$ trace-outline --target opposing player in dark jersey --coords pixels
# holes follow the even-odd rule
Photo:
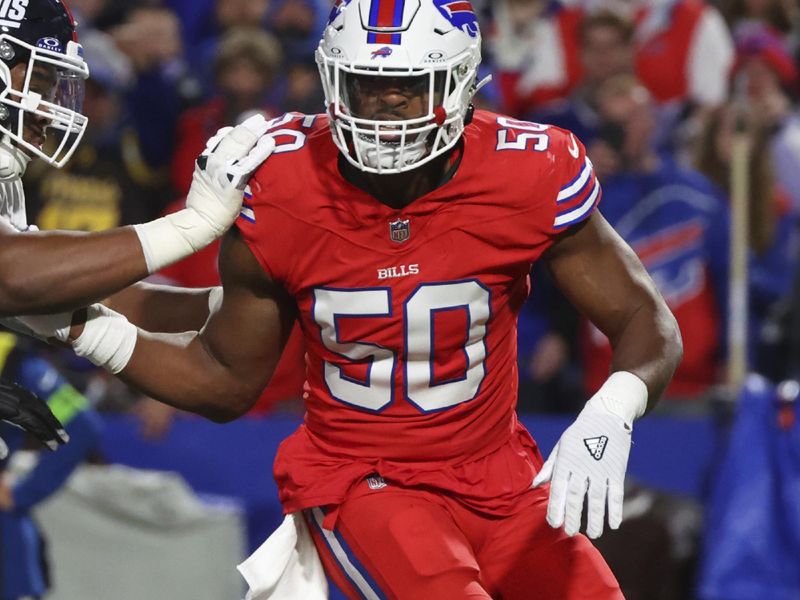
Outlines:
[[[328,574],[351,598],[446,599],[622,598],[616,579],[580,529],[584,500],[588,497],[588,535],[594,537],[621,522],[623,485],[634,421],[656,402],[681,358],[681,343],[676,323],[638,260],[595,209],[602,193],[581,143],[566,131],[471,109],[481,45],[477,22],[469,3],[438,0],[344,0],[336,3],[317,55],[328,105],[325,116],[287,115],[269,124],[277,149],[251,179],[237,228],[224,237],[220,258],[223,299],[201,332],[150,335],[104,307],[92,306],[68,338],[84,355],[164,402],[223,422],[240,416],[252,405],[269,379],[294,321],[299,320],[308,347],[305,423],[282,444],[274,468],[286,512],[303,511]],[[516,317],[530,290],[529,270],[536,260],[545,261],[566,297],[608,336],[614,348],[613,374],[566,431],[546,463],[516,416]]]
[[[91,234],[57,232],[39,233],[27,223],[22,177],[30,161],[35,158],[60,168],[71,158],[85,131],[88,119],[81,113],[82,89],[89,72],[76,33],[76,24],[63,0],[24,0],[0,4],[0,313],[2,317],[76,308],[103,298],[216,240],[231,225],[241,207],[243,180],[270,153],[272,140],[266,137],[257,145],[266,125],[263,119],[254,119],[234,130],[225,128],[210,142],[202,168],[198,167],[185,210],[150,223]],[[0,405],[0,417],[28,430],[51,447],[68,439],[42,400],[15,388],[8,388]],[[4,320],[3,325],[20,328],[13,320]],[[46,137],[54,138],[55,144],[45,145]]]

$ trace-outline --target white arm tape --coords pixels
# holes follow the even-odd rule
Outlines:
[[[191,209],[186,208],[177,212],[144,224],[136,224],[134,228],[139,238],[146,261],[149,273],[154,273],[171,264],[185,258],[212,243],[224,232],[224,228],[216,229],[197,212]]]
[[[648,391],[646,384],[636,375],[627,371],[613,372],[598,391],[587,403],[599,406],[623,419],[627,424],[632,425],[633,421],[642,416],[645,412],[647,407]]]
[[[209,308],[209,315],[213,315],[220,307],[222,303],[223,299],[223,289],[220,285],[215,287],[211,288],[208,298]]]
[[[87,307],[88,317],[82,333],[71,345],[78,356],[84,357],[97,366],[103,367],[113,374],[118,374],[126,367],[133,353],[137,339],[137,328],[122,315],[100,304],[94,304]]]

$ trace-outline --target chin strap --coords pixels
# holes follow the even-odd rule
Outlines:
[[[21,178],[24,174],[31,159],[21,150],[14,145],[7,134],[0,139],[0,181],[4,182],[13,181]]]

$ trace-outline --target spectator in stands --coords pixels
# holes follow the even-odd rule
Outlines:
[[[324,111],[325,101],[316,64],[300,61],[286,66],[285,90],[282,95],[281,106],[282,113],[290,110],[308,114],[317,114]]]
[[[582,78],[578,42],[579,25],[582,17],[582,10],[559,1],[535,0],[499,0],[492,4],[494,29],[489,38],[489,46],[496,71],[501,98],[502,110],[516,117],[520,117],[539,108],[546,102],[566,98]]]
[[[110,13],[104,25],[112,36],[118,48],[129,57],[136,76],[133,85],[126,95],[129,113],[139,135],[143,158],[151,167],[162,168],[169,166],[174,148],[175,127],[180,112],[186,104],[196,101],[200,94],[199,85],[194,74],[188,68],[180,35],[180,24],[172,10],[161,7],[139,6],[127,3],[109,3],[115,10]]]
[[[70,385],[52,365],[38,354],[38,348],[8,333],[0,333],[0,369],[4,378],[18,382],[46,400],[69,434],[70,442],[54,453],[42,453],[35,465],[29,472],[16,477],[6,470],[7,462],[0,463],[0,599],[5,600],[22,600],[42,597],[49,589],[49,579],[45,542],[31,514],[32,509],[59,489],[78,465],[85,461],[98,445],[100,434],[100,422],[87,400]],[[8,440],[12,452],[24,448],[29,441],[21,430],[0,423],[3,438]]]
[[[216,58],[219,52],[219,46],[228,32],[235,29],[265,29],[270,0],[204,0],[197,7],[194,0],[189,0],[188,7],[184,7],[187,0],[170,0],[177,5],[180,12],[200,10],[208,12],[208,16],[204,19],[205,25],[201,27],[195,27],[194,36],[187,40],[187,59],[189,67],[199,86],[200,98],[205,100],[216,93]]]
[[[309,114],[315,114],[321,112],[324,106],[324,96],[320,85],[318,69],[314,59],[314,54],[331,10],[331,2],[327,0],[273,0],[267,19],[267,27],[280,41],[285,57],[284,76],[277,82],[273,98],[281,107],[281,113],[289,110]]]
[[[262,30],[250,28],[236,28],[227,32],[218,48],[214,63],[215,87],[216,93],[209,101],[184,113],[178,122],[177,145],[172,164],[172,179],[174,187],[180,196],[184,196],[188,191],[196,158],[204,149],[206,141],[221,127],[233,124],[249,112],[258,110],[275,117],[276,110],[267,103],[267,95],[282,61],[281,47],[273,36]]]
[[[797,67],[775,34],[764,28],[751,28],[741,34],[737,40],[737,57],[734,75],[750,106],[751,113],[757,115],[764,128],[771,132],[769,146],[773,157],[776,181],[791,195],[794,216],[800,216],[800,117],[793,103],[799,80]]]
[[[556,125],[572,131],[586,146],[597,136],[598,119],[596,105],[596,90],[601,83],[610,77],[624,73],[630,73],[633,68],[633,23],[616,13],[608,11],[600,11],[586,15],[580,22],[580,57],[583,75],[580,85],[567,99],[550,103],[532,115],[534,121]]]
[[[331,10],[331,2],[327,0],[272,0],[267,20],[267,28],[279,38],[289,63],[307,62],[314,65],[314,54]]]
[[[158,216],[173,196],[165,170],[159,171],[152,169],[144,158],[138,134],[126,110],[125,97],[135,77],[133,68],[127,56],[119,51],[110,35],[90,30],[82,36],[86,59],[93,76],[86,84],[83,111],[90,121],[82,143],[68,165],[59,171],[39,160],[30,165],[25,183],[30,219],[43,229],[63,229],[98,231],[123,225],[145,222]]]
[[[704,0],[634,0],[630,1],[600,0],[588,0],[587,11],[610,6],[636,21],[635,44],[635,69],[637,77],[649,91],[658,111],[657,128],[654,142],[659,149],[674,151],[690,141],[700,128],[707,111],[722,104],[728,96],[728,76],[734,55],[732,39],[724,20],[716,8]]]
[[[747,29],[753,25],[765,26],[771,29],[778,35],[782,37],[786,43],[790,42],[789,38],[792,31],[793,19],[797,18],[797,3],[785,0],[721,0],[719,7],[734,36],[741,34],[743,29]]]
[[[728,208],[719,191],[699,173],[681,168],[671,158],[657,155],[652,143],[655,128],[653,103],[647,90],[633,76],[621,75],[607,80],[597,92],[600,119],[599,136],[588,149],[604,191],[601,209],[606,218],[632,247],[648,270],[677,319],[684,339],[684,358],[667,392],[666,398],[698,398],[718,381],[726,312],[728,260]],[[582,340],[587,391],[595,391],[607,376],[611,354],[609,342],[597,331],[586,326]]]
[[[676,103],[689,103],[702,107],[717,107],[727,99],[729,69],[734,57],[732,40],[723,18],[715,7],[704,0],[634,0],[630,2],[609,2],[605,0],[590,1],[590,6],[629,6],[632,10],[628,14],[636,20],[636,73],[657,104]]]
[[[788,296],[796,268],[796,253],[797,247],[796,222],[790,211],[790,201],[786,192],[775,180],[775,169],[770,150],[770,118],[753,104],[740,106],[730,103],[712,114],[700,139],[696,159],[697,168],[729,195],[731,178],[731,151],[738,110],[748,132],[750,141],[749,188],[747,203],[749,210],[749,240],[752,257],[749,270],[750,293],[749,304],[749,329],[750,363],[760,374],[776,374],[775,349],[785,346],[780,332],[765,326],[779,305]]]

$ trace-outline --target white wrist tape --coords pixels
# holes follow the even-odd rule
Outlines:
[[[153,273],[196,252],[210,244],[223,234],[229,223],[215,227],[198,212],[188,207],[177,212],[147,223],[135,225],[134,228],[139,238],[146,261],[149,273]]]
[[[214,314],[220,307],[222,303],[223,299],[223,289],[220,285],[215,287],[211,288],[208,299],[209,309],[209,315]]]
[[[633,421],[642,416],[647,409],[648,391],[646,384],[639,377],[628,371],[613,372],[598,391],[587,403],[598,406],[622,418],[628,425],[632,425]]]
[[[104,368],[113,374],[118,374],[126,367],[133,353],[137,339],[137,328],[122,315],[100,304],[94,304],[87,307],[88,317],[82,333],[71,345],[78,356],[84,357],[96,365]]]

